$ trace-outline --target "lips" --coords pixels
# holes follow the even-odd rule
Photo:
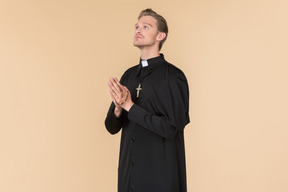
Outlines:
[[[144,36],[136,35],[135,38],[138,39],[142,39],[143,37]]]

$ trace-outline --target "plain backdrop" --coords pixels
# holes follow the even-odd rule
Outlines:
[[[141,10],[151,8],[165,17],[169,26],[169,36],[162,50],[167,60],[183,70],[188,79],[190,91],[190,114],[191,122],[185,129],[188,192],[288,192],[288,89],[288,56],[288,0],[282,0],[145,0],[80,0],[0,0],[0,192],[115,192],[117,188],[117,173],[120,138],[120,134],[112,136],[105,130],[104,121],[111,100],[107,84],[109,77],[114,76],[120,78],[124,71],[139,62],[139,50],[133,46],[134,25]]]

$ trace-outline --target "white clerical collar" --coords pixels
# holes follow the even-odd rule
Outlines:
[[[148,61],[146,60],[141,60],[142,67],[147,67],[148,65]]]

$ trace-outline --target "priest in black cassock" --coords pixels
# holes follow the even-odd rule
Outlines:
[[[167,37],[168,31],[166,20],[151,9],[146,9],[141,12],[135,27],[134,45],[140,49],[141,57],[139,64],[130,68],[124,73],[119,82],[115,77],[109,79],[108,83],[113,102],[110,107],[105,121],[106,129],[112,134],[116,134],[122,129],[120,152],[118,172],[118,192],[187,192],[186,179],[185,152],[184,143],[184,128],[189,122],[189,93],[187,80],[183,72],[179,69],[166,61],[163,55],[159,53],[163,44]]]

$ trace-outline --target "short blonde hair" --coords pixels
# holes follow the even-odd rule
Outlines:
[[[159,50],[161,50],[162,47],[167,38],[168,34],[168,26],[166,21],[165,18],[158,14],[154,11],[151,9],[146,9],[142,11],[141,10],[140,16],[139,14],[138,21],[141,17],[146,16],[151,16],[157,20],[157,25],[158,31],[163,32],[166,34],[165,38],[160,42],[159,46]]]

